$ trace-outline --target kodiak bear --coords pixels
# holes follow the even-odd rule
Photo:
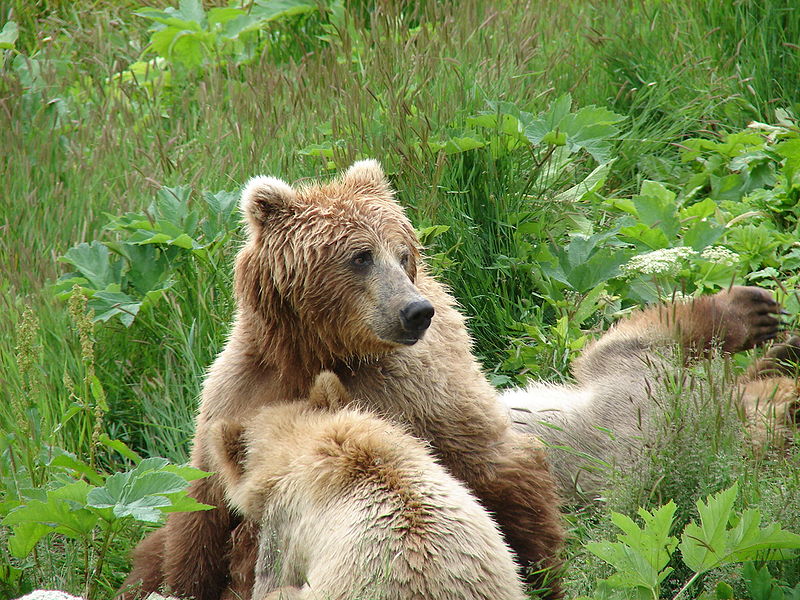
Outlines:
[[[433,460],[424,444],[388,421],[351,409],[328,411],[347,402],[346,393],[335,374],[322,372],[310,392],[312,402],[294,401],[270,404],[240,423],[219,419],[209,428],[210,463],[220,478],[231,508],[244,518],[260,524],[259,548],[252,597],[256,599],[349,600],[361,598],[380,600],[521,600],[527,599],[512,556],[494,522],[465,487]]]
[[[406,428],[411,435],[429,444],[436,459],[471,491],[495,519],[531,585],[546,586],[545,596],[559,598],[562,592],[552,570],[558,567],[563,538],[558,495],[539,441],[512,429],[508,415],[471,352],[472,344],[463,320],[446,288],[427,273],[415,234],[376,160],[359,161],[333,182],[293,187],[274,177],[256,177],[245,186],[241,204],[249,236],[235,264],[236,316],[227,343],[210,368],[204,384],[191,457],[192,466],[212,471],[210,448],[218,432],[215,423],[225,420],[245,423],[262,407],[307,396],[315,377],[325,369],[337,373],[358,407]],[[204,512],[170,514],[165,525],[143,540],[134,553],[134,566],[122,591],[128,598],[165,587],[174,594],[202,600],[218,600],[229,583],[246,595],[253,568],[246,563],[257,543],[252,523],[241,523],[228,509],[219,475],[193,482],[189,492],[198,500],[218,507]]]
[[[542,440],[548,448],[550,463],[563,495],[579,499],[597,496],[609,482],[609,466],[626,470],[635,466],[647,442],[653,439],[650,430],[658,409],[665,378],[674,377],[682,364],[716,349],[729,354],[748,349],[775,338],[781,325],[776,315],[782,310],[768,291],[754,287],[735,286],[714,295],[660,305],[636,312],[616,324],[600,338],[588,346],[573,365],[575,385],[554,385],[537,382],[501,395],[517,428]],[[732,395],[746,417],[751,436],[757,444],[763,444],[768,436],[784,432],[798,406],[798,384],[785,361],[800,357],[800,338],[794,337],[785,344],[776,345],[740,379]]]

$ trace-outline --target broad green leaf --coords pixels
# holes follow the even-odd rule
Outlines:
[[[155,523],[162,519],[163,512],[158,509],[168,507],[172,504],[170,500],[164,496],[150,495],[122,504],[117,504],[113,506],[113,514],[118,518],[122,518],[130,516],[139,521]]]
[[[640,219],[646,226],[657,228],[663,232],[668,239],[674,239],[680,228],[680,224],[676,212],[676,195],[658,182],[644,181],[639,195],[634,198],[634,204]]]
[[[553,197],[554,202],[576,202],[581,200],[588,194],[592,192],[597,192],[604,184],[608,175],[610,168],[614,161],[601,164],[597,167],[579,183]]]
[[[12,21],[8,21],[0,32],[0,49],[13,49],[18,38],[18,26],[16,22]]]
[[[473,137],[464,136],[466,137],[453,137],[443,141],[432,141],[428,142],[429,148],[434,152],[443,151],[447,155],[452,155],[486,146],[486,143]]]
[[[320,5],[304,0],[255,0],[254,4],[251,9],[251,15],[261,20],[268,22],[276,20],[317,11]]]
[[[742,577],[752,600],[785,600],[783,591],[775,581],[766,566],[757,569],[752,562],[748,562],[743,566],[742,573]]]
[[[247,12],[240,8],[230,7],[214,7],[209,10],[207,14],[207,19],[210,29],[215,25],[223,25],[242,16],[247,17]]]
[[[702,219],[695,222],[684,234],[683,241],[684,245],[688,246],[695,250],[699,251],[716,242],[725,232],[725,227],[707,219]]]
[[[89,485],[84,482],[77,482],[48,492],[46,501],[32,500],[10,512],[3,520],[3,524],[14,527],[26,523],[35,523],[47,526],[51,532],[59,533],[72,538],[80,538],[89,534],[97,523],[98,515],[84,508]],[[27,529],[31,533],[41,532],[41,528],[34,528],[28,524]]]
[[[663,231],[659,229],[650,227],[642,223],[638,223],[632,226],[621,227],[619,232],[620,236],[628,238],[650,249],[655,250],[668,247],[670,243]]]
[[[601,281],[595,288],[588,292],[579,305],[572,317],[573,322],[578,326],[581,326],[587,318],[593,314],[597,308],[597,303],[599,298],[606,290],[606,283]]]
[[[423,246],[427,246],[436,238],[450,230],[450,225],[432,225],[434,226],[425,227],[417,231],[418,238]]]
[[[169,464],[163,467],[163,471],[166,472],[175,474],[188,481],[205,478],[210,476],[214,473],[204,471],[200,469],[193,467],[190,465],[175,465]]]
[[[176,31],[184,30],[197,31],[201,31],[201,24],[193,19],[185,18],[177,15],[174,11],[170,13],[163,10],[148,8],[141,8],[133,13],[134,15],[149,19],[156,22],[169,27]]]
[[[680,210],[679,212],[681,220],[693,217],[699,220],[705,219],[714,215],[718,208],[716,203],[710,198],[706,198],[701,201]]]
[[[697,505],[700,521],[699,527],[694,521],[689,523],[683,532],[680,548],[684,563],[696,572],[703,573],[711,569],[728,564],[761,558],[779,559],[787,556],[785,550],[800,549],[800,535],[782,530],[775,524],[760,529],[760,512],[753,510],[746,510],[738,519],[734,520],[733,507],[738,491],[738,485],[734,484],[731,488],[708,498],[706,502],[698,500]]]
[[[150,210],[158,220],[168,221],[178,228],[182,227],[188,215],[188,204],[192,189],[188,186],[178,186],[176,187],[161,187],[156,194],[156,198]]]
[[[22,559],[28,556],[41,538],[45,536],[53,530],[53,528],[45,524],[33,521],[27,521],[19,524],[13,527],[13,534],[8,541],[8,547],[11,554],[16,558]]]
[[[199,502],[191,496],[184,494],[177,494],[173,496],[168,496],[170,500],[171,504],[161,509],[161,512],[165,513],[176,512],[191,512],[211,510],[217,507]]]
[[[115,316],[127,327],[132,324],[141,307],[141,302],[121,292],[97,292],[89,301],[89,307],[93,309],[95,313],[94,321],[100,321],[104,322]]]
[[[95,290],[105,290],[110,284],[119,284],[121,280],[120,271],[120,265],[111,262],[109,249],[103,244],[94,240],[91,244],[82,243],[70,249],[59,260],[73,265],[82,276],[86,278]]]
[[[199,24],[203,24],[205,20],[205,12],[203,8],[201,0],[180,0],[178,10],[174,12],[175,16],[181,19],[194,22]]]

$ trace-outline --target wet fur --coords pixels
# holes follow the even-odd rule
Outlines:
[[[779,331],[778,305],[767,291],[758,288],[738,286],[711,296],[698,298],[688,302],[674,302],[640,311],[621,321],[585,350],[574,365],[575,385],[551,385],[535,382],[524,389],[507,391],[501,397],[518,429],[537,436],[549,446],[550,461],[562,492],[578,497],[597,496],[608,482],[608,470],[602,464],[628,469],[635,465],[650,434],[650,425],[657,410],[664,377],[674,372],[682,361],[690,361],[716,350],[730,353],[751,348],[775,337]],[[775,377],[776,360],[764,360],[740,381],[734,394],[746,411],[754,439],[763,440],[797,401],[797,387],[793,379]],[[587,455],[600,461],[586,460]]]
[[[332,183],[293,188],[275,178],[257,178],[244,190],[242,207],[248,224],[249,239],[236,260],[235,283],[238,309],[228,343],[210,368],[205,381],[191,459],[193,466],[211,468],[206,445],[218,420],[245,420],[263,406],[307,395],[315,375],[325,369],[337,372],[357,406],[407,427],[411,434],[430,444],[435,457],[489,507],[522,567],[557,567],[563,539],[558,496],[542,452],[529,437],[512,429],[507,415],[474,358],[464,320],[445,288],[427,273],[412,229],[376,162],[361,161]],[[229,583],[229,573],[246,571],[246,567],[228,564],[231,531],[237,524],[221,501],[225,491],[215,476],[193,485],[189,492],[198,500],[220,506],[215,511],[169,515],[164,532],[154,534],[165,542],[162,584],[175,593],[203,600],[217,600]],[[377,322],[393,309],[385,304],[399,298],[412,300],[416,295],[427,298],[435,309],[432,325],[414,346],[386,340],[397,327]],[[150,539],[135,554],[134,568],[126,583],[129,597],[158,588],[158,546]],[[359,279],[344,267],[350,256],[368,244],[386,266],[376,277]],[[562,595],[557,580],[550,580],[549,598]],[[379,284],[383,280],[396,292],[388,301]],[[411,256],[407,264],[396,262],[403,252]],[[538,587],[544,579],[536,574],[529,581]]]
[[[388,600],[522,600],[526,598],[511,555],[493,521],[467,490],[432,459],[425,446],[398,427],[351,408],[330,412],[311,408],[325,403],[320,398],[343,398],[333,375],[327,372],[327,379],[313,389],[314,405],[300,401],[267,406],[243,425],[224,421],[215,423],[211,463],[222,479],[231,508],[243,514],[247,521],[260,523],[259,549],[253,592],[253,598],[278,597],[335,600],[366,597]]]

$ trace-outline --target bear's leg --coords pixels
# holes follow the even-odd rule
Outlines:
[[[782,309],[768,291],[755,287],[736,286],[713,295],[700,297],[687,302],[667,303],[636,312],[619,322],[598,340],[589,346],[575,362],[574,373],[580,384],[592,385],[600,378],[623,374],[630,378],[632,369],[641,371],[642,375],[649,375],[651,368],[648,360],[630,361],[631,357],[657,357],[660,347],[666,348],[677,342],[689,359],[701,355],[716,347],[730,353],[752,348],[776,337],[780,330],[781,323],[778,317]]]
[[[784,376],[793,377],[797,376],[800,365],[800,336],[795,335],[785,342],[774,345],[765,355],[750,366],[744,378],[749,381]]]
[[[163,554],[166,541],[166,527],[161,527],[151,533],[140,542],[134,550],[133,559],[133,568],[123,584],[117,596],[118,600],[133,600],[146,597],[153,592],[161,591],[164,583],[163,562]]]
[[[191,597],[195,600],[218,600],[229,582],[229,566],[228,562],[231,540],[231,530],[236,524],[225,502],[218,478],[213,475],[208,478],[192,481],[188,493],[198,501],[218,507],[207,511],[170,514],[165,526],[167,530],[163,566],[166,586],[169,592],[180,597]]]
[[[795,335],[785,342],[775,345],[761,358],[753,363],[741,380],[738,389],[741,404],[744,411],[750,433],[757,450],[761,449],[765,444],[782,445],[785,438],[793,433],[800,419],[800,385],[797,378],[800,361],[800,336]]]
[[[255,569],[258,553],[258,543],[259,527],[257,523],[250,521],[243,521],[233,531],[231,537],[231,547],[229,560],[230,570],[230,584],[220,600],[247,600],[251,598],[255,581]]]
[[[542,597],[553,599],[563,597],[559,581],[560,553],[564,538],[559,509],[560,501],[542,449],[530,437],[510,434],[498,449],[499,455],[490,466],[493,475],[491,479],[469,483],[481,502],[492,514],[523,570],[527,583],[533,588],[542,590]]]

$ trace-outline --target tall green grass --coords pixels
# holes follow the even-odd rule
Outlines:
[[[14,406],[36,407],[43,440],[82,454],[89,446],[79,422],[61,423],[73,400],[64,380],[80,381],[84,368],[78,335],[65,305],[53,299],[49,286],[64,269],[57,259],[76,243],[114,237],[104,229],[108,216],[146,209],[160,186],[186,184],[197,190],[236,190],[254,173],[276,174],[290,181],[329,175],[328,160],[297,151],[331,142],[338,168],[366,155],[381,158],[416,226],[446,225],[450,228],[429,242],[436,273],[448,282],[468,316],[478,353],[489,371],[500,370],[523,322],[547,329],[558,316],[542,303],[543,290],[530,261],[531,247],[561,241],[579,215],[600,226],[606,217],[599,207],[548,203],[570,180],[545,189],[531,159],[518,154],[498,157],[485,148],[449,156],[429,150],[428,143],[468,130],[467,118],[487,108],[487,100],[504,100],[535,114],[568,91],[576,106],[603,105],[629,117],[615,149],[616,161],[605,188],[608,195],[632,193],[646,177],[680,185],[683,172],[676,149],[688,137],[741,129],[749,119],[774,121],[775,109],[797,101],[800,19],[791,2],[506,2],[348,3],[344,25],[333,34],[319,14],[274,26],[267,49],[250,64],[210,64],[197,72],[173,71],[172,85],[152,88],[119,81],[113,76],[141,58],[149,40],[148,22],[132,14],[139,3],[98,0],[89,3],[0,1],[0,24],[11,18],[21,27],[15,50],[4,53],[0,75],[0,427],[6,433],[18,427]],[[239,238],[236,233],[212,265],[186,266],[165,299],[128,329],[115,322],[95,326],[95,368],[110,402],[104,428],[144,454],[186,458],[203,371],[223,344],[232,313],[230,266]],[[570,353],[547,339],[540,373],[563,378]],[[32,350],[20,352],[19,331],[26,310],[34,316]],[[758,488],[778,517],[784,495],[796,487]],[[786,477],[787,469],[770,467],[774,483]],[[521,217],[532,226],[526,236],[516,233]],[[576,165],[575,178],[594,166],[587,160]],[[39,583],[60,583],[43,573]]]

